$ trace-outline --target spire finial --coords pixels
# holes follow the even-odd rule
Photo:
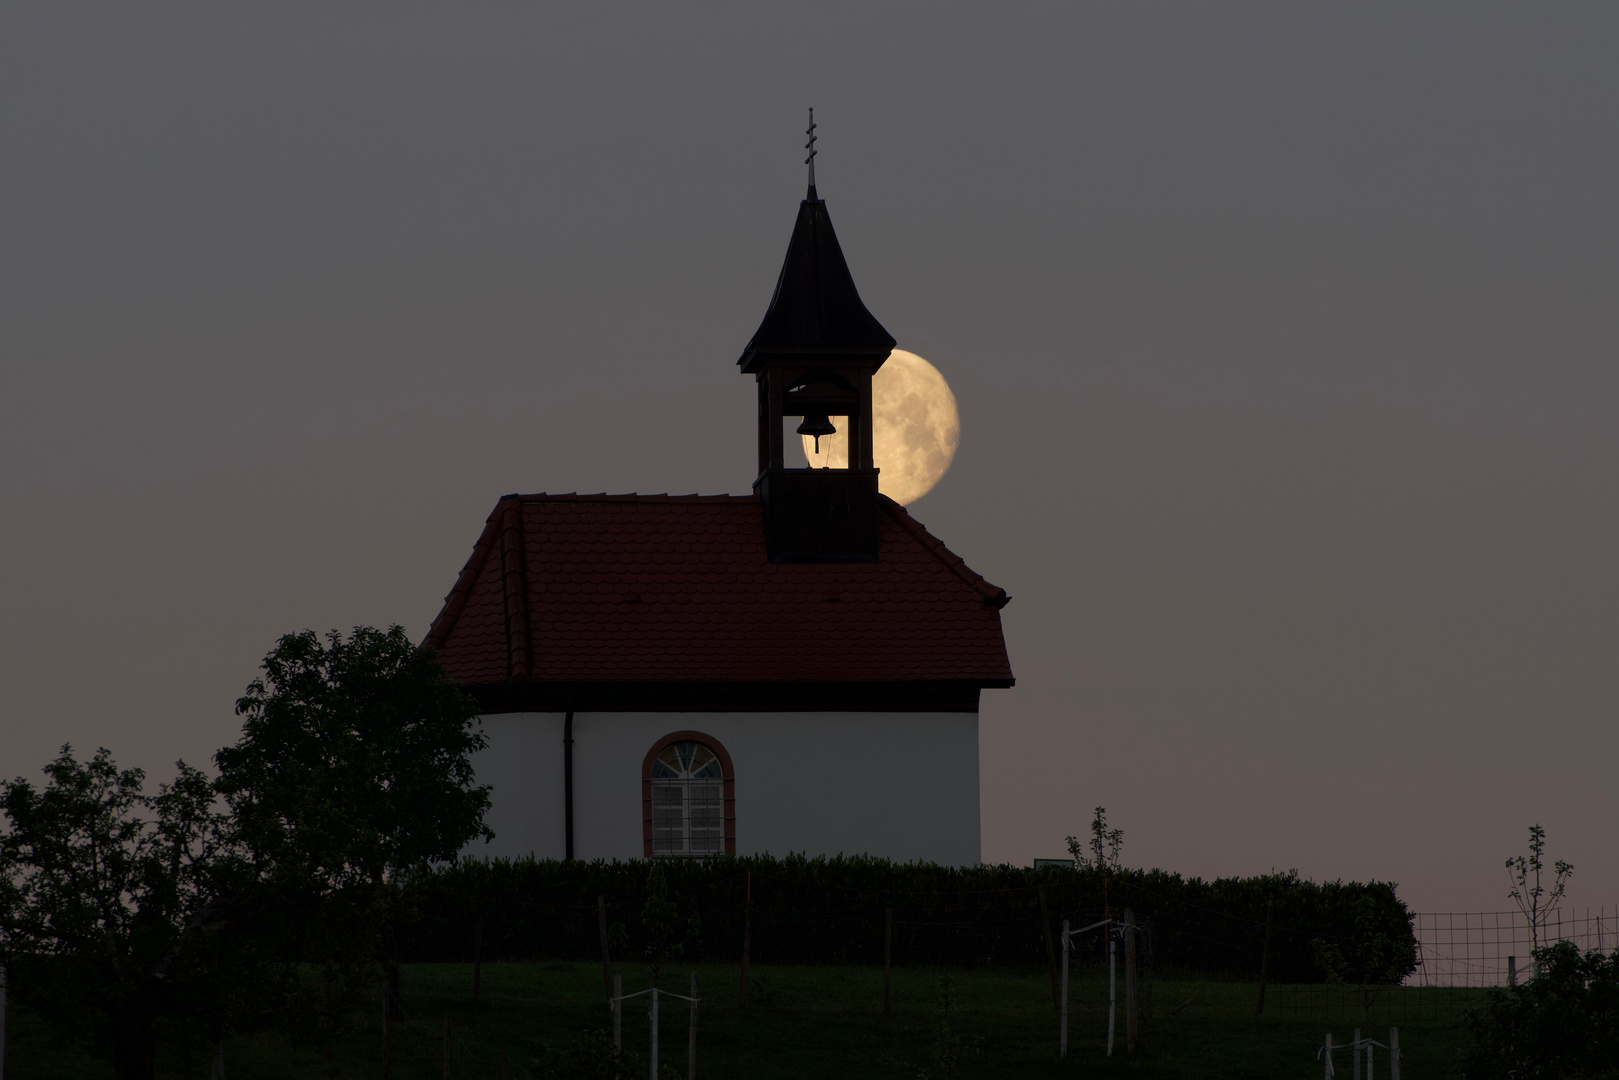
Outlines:
[[[809,122],[805,134],[809,137],[804,148],[809,151],[804,163],[808,166],[808,193],[807,198],[812,201],[817,199],[814,163],[814,159],[817,153],[814,146],[818,138],[814,133],[817,126],[813,118],[813,110],[812,106],[809,110]]]

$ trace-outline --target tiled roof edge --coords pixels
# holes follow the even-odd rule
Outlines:
[[[651,494],[628,493],[624,494],[595,493],[591,494],[541,492],[532,494],[508,496],[526,502],[654,502],[703,503],[757,501],[758,496],[725,494],[705,495],[698,494],[676,495],[663,493]]]
[[[897,522],[919,540],[932,554],[953,571],[964,581],[982,594],[986,602],[1001,608],[1010,598],[1004,589],[994,585],[967,566],[964,560],[949,549],[942,541],[935,537],[901,505],[886,496],[879,495],[882,505]]]
[[[464,608],[476,577],[494,546],[500,530],[500,521],[503,510],[515,496],[504,496],[486,518],[485,526],[455,584],[445,598],[444,605],[419,647],[424,650],[437,650],[443,645]]]

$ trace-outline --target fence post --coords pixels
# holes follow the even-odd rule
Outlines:
[[[447,1013],[444,1018],[443,1035],[443,1080],[449,1080],[450,1072],[450,1045],[451,1025],[450,1018]]]
[[[0,1080],[4,1080],[7,1069],[7,1060],[8,1014],[7,978],[5,968],[0,965]]]
[[[659,989],[654,985],[650,992],[650,1080],[659,1080]]]
[[[1123,912],[1125,928],[1125,1001],[1127,1044],[1127,1052],[1131,1057],[1137,1053],[1138,1024],[1137,989],[1137,932],[1132,908],[1125,908]]]
[[[893,919],[893,912],[892,907],[888,905],[885,909],[885,918],[883,984],[883,1010],[885,1014],[891,1013],[891,954]]]
[[[1054,1009],[1060,1010],[1060,994],[1058,986],[1058,976],[1053,946],[1045,885],[1041,884],[1038,888],[1042,929]]]
[[[1268,975],[1268,962],[1271,946],[1273,927],[1273,911],[1274,897],[1267,899],[1266,920],[1263,942],[1257,1007],[1255,1016],[1261,1016],[1264,1010]]]
[[[1334,1074],[1332,1058],[1333,1045],[1331,1032],[1326,1033],[1323,1056],[1324,1064],[1323,1080],[1331,1080]]]
[[[744,931],[740,972],[739,995],[739,1008],[745,1006],[751,947],[751,871],[747,871],[744,914]]]
[[[604,894],[599,894],[597,907],[599,943],[602,961],[604,981],[604,989],[610,1002],[615,993],[610,963],[608,927],[605,898]]]
[[[390,1058],[390,1043],[388,996],[386,984],[382,988],[382,1080],[389,1080]]]
[[[1389,1050],[1390,1076],[1391,1080],[1400,1080],[1400,1057],[1398,1027],[1390,1027],[1389,1034]]]
[[[1517,984],[1516,957],[1509,955],[1507,958],[1507,975],[1509,988],[1515,988]]]
[[[1361,1080],[1362,1074],[1361,1066],[1363,1049],[1361,1037],[1361,1029],[1355,1028],[1353,1032],[1353,1040],[1351,1045],[1352,1055],[1352,1074],[1353,1080]]]
[[[1115,1030],[1116,988],[1116,940],[1109,925],[1104,925],[1107,943],[1108,961],[1108,1017],[1106,1051],[1106,1056],[1111,1057],[1113,1051]]]
[[[696,1080],[697,1027],[698,1015],[698,986],[697,973],[693,971],[690,978],[690,1015],[688,1033],[688,1080]]]
[[[1059,1056],[1065,1059],[1067,1048],[1069,969],[1069,958],[1070,944],[1069,933],[1070,921],[1066,918],[1062,922],[1062,938],[1061,981],[1059,1015]]]
[[[613,980],[611,1005],[613,1020],[613,1037],[616,1052],[622,1053],[622,975],[614,975]]]
[[[216,1040],[213,1053],[211,1076],[212,1080],[224,1080],[224,1037],[222,1033]]]

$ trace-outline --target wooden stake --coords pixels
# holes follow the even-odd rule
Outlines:
[[[507,1080],[508,1074],[508,1058],[506,1050],[502,1050],[501,1059],[500,1076],[500,1080]]]
[[[472,996],[474,1000],[479,999],[481,988],[481,958],[482,936],[482,901],[479,897],[475,902],[473,956],[473,967]]]
[[[1069,966],[1070,939],[1069,938],[1070,922],[1067,918],[1062,921],[1061,990],[1059,1012],[1059,1058],[1065,1058],[1067,1049]]]
[[[1051,932],[1051,927],[1045,886],[1043,884],[1038,887],[1042,928],[1054,1010],[1060,1010],[1060,996],[1058,984],[1058,976]]]
[[[891,1014],[891,966],[893,915],[892,907],[888,906],[885,910],[883,997],[883,1009],[885,1014]]]
[[[389,1025],[389,1011],[388,990],[385,982],[382,989],[382,1080],[389,1080],[390,1062]]]
[[[598,894],[598,928],[604,980],[604,990],[610,1005],[615,993],[610,963],[607,914],[604,894]]]
[[[751,871],[747,871],[744,916],[744,930],[740,974],[739,997],[739,1008],[745,1006],[750,959],[751,941]]]
[[[1256,1016],[1262,1015],[1264,1010],[1268,972],[1268,960],[1271,947],[1273,928],[1273,910],[1274,898],[1268,898],[1267,902],[1265,931],[1263,941],[1258,997]]]
[[[615,1051],[622,1053],[622,1018],[623,1004],[621,999],[622,995],[622,976],[614,975],[613,980],[611,1005],[613,1016],[613,1032]]]
[[[1125,943],[1125,997],[1127,1053],[1133,1057],[1137,1053],[1138,1037],[1137,964],[1137,930],[1132,909],[1126,907],[1123,912]]]
[[[696,1080],[697,1072],[696,1065],[698,1006],[698,986],[697,973],[693,971],[690,977],[690,1016],[688,1030],[688,1080]]]
[[[7,1070],[7,1044],[9,1011],[7,977],[4,967],[0,965],[0,1080],[4,1080]],[[186,1059],[188,1069],[190,1058],[188,1049]]]
[[[650,991],[650,1080],[659,1080],[659,988],[654,984]]]
[[[450,1072],[450,1042],[451,1028],[449,1015],[447,1013],[444,1018],[443,1039],[443,1080],[449,1080]]]
[[[1390,1074],[1391,1080],[1400,1080],[1400,1059],[1398,1027],[1390,1027],[1388,1045],[1389,1052]]]

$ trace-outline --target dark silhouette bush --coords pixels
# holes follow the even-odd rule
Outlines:
[[[1619,953],[1605,957],[1595,952],[1582,956],[1572,943],[1563,942],[1535,951],[1540,973],[1519,988],[1489,991],[1485,1004],[1467,1014],[1466,1022],[1473,1041],[1463,1066],[1466,1080],[1557,1080],[1561,1078],[1619,1078]]]

